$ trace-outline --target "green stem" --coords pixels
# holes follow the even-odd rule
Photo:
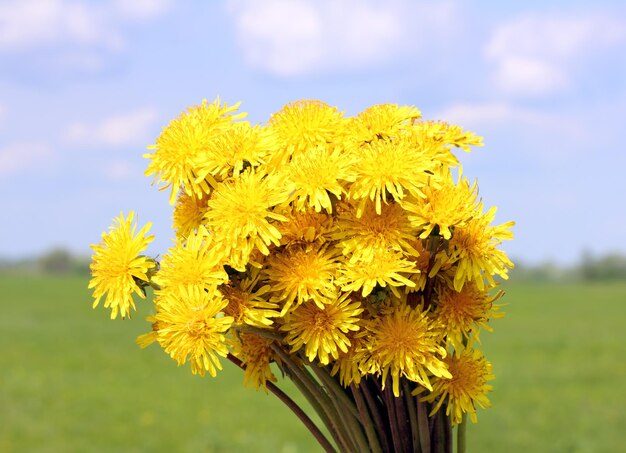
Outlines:
[[[447,453],[448,449],[446,442],[446,430],[445,423],[447,422],[447,418],[445,415],[443,410],[439,410],[434,416],[434,431],[432,441],[433,453]]]
[[[271,392],[295,414],[315,438],[324,450],[326,453],[336,453],[336,450],[315,424],[302,409],[285,393],[271,381],[266,381],[266,388]],[[245,370],[245,367],[241,361],[231,354],[229,353],[227,357],[230,361],[243,370]]]
[[[461,423],[457,427],[457,453],[466,453],[466,435],[467,417],[465,413],[463,413]]]
[[[328,428],[336,443],[340,445],[338,441],[336,433],[332,428],[326,412],[322,406],[320,400],[313,395],[298,376],[295,371],[293,366],[289,366],[289,364],[283,360],[279,361],[276,361],[282,372],[289,377],[298,388],[298,389],[305,397],[319,416],[323,423]],[[271,345],[272,349],[274,350],[274,345]],[[276,349],[281,349],[278,345]],[[282,355],[278,351],[277,355]]]
[[[355,384],[351,384],[350,388],[358,410],[361,424],[365,429],[367,437],[372,453],[382,453],[382,451],[378,437],[376,433],[375,426],[371,418],[361,391],[357,388]]]
[[[358,419],[359,414],[354,402],[347,395],[344,388],[339,385],[336,380],[331,377],[326,368],[319,367],[312,363],[310,367],[319,379],[331,390],[333,394],[339,398],[346,408],[354,417]]]
[[[395,452],[402,452],[406,451],[403,445],[402,439],[399,430],[397,416],[393,399],[394,398],[391,379],[392,378],[388,378],[388,382],[386,383],[385,388],[382,392],[385,400],[385,405],[387,409],[388,421],[391,433],[394,449]]]
[[[329,431],[335,443],[340,451],[345,452],[346,448],[343,442],[344,442],[335,428],[334,424],[330,420],[325,410],[315,396],[310,392],[305,384],[283,363],[281,367],[285,374],[289,377],[299,390],[305,397]]]
[[[379,392],[377,386],[372,381],[376,378],[364,378],[359,386],[368,406],[374,422],[384,452],[389,452],[393,451],[392,445],[388,433],[388,425],[384,422],[381,410],[385,408],[382,404],[382,399],[378,396]]]
[[[348,396],[345,389],[338,384],[330,375],[327,368],[316,366],[316,364],[310,364],[310,367],[323,384],[325,385],[329,394],[334,397],[333,401],[337,410],[354,442],[358,447],[359,451],[365,452],[369,450],[359,419],[359,414],[354,402]]]
[[[406,408],[404,403],[403,390],[401,386],[399,396],[392,395],[391,397],[394,405],[394,409],[396,416],[397,423],[403,450],[408,452],[413,450],[411,442],[412,438],[410,431],[409,421]]]
[[[148,285],[154,289],[152,290],[159,290],[162,288],[158,284],[151,280],[150,281],[146,283],[150,284]]]
[[[413,449],[414,452],[419,452],[421,448],[420,445],[419,430],[417,416],[416,406],[415,401],[417,399],[412,396],[410,387],[409,383],[407,379],[403,378],[402,380],[403,388],[405,399],[406,406],[408,413]]]
[[[326,390],[310,373],[305,367],[301,368],[304,375],[306,376],[305,385],[309,385],[318,392],[318,397],[322,399],[324,407],[328,408],[329,421],[333,424],[337,432],[344,442],[347,452],[352,452],[356,451],[356,446],[352,441],[350,434],[349,428],[343,419],[343,412],[340,412],[330,394]]]
[[[278,344],[274,343],[271,346],[272,350],[277,354],[290,372],[289,376],[309,401],[331,433],[341,451],[348,452],[355,451],[352,448],[348,437],[338,422],[338,415],[328,395],[323,392],[318,383],[304,368],[295,363],[288,353],[283,350]]]
[[[443,418],[444,433],[444,449],[445,453],[452,453],[453,448],[452,427],[451,422],[451,418],[449,415],[445,415],[441,418]]]
[[[417,402],[416,406],[418,423],[419,439],[422,453],[430,453],[431,449],[431,439],[429,427],[428,415],[428,411],[426,403],[422,402],[416,397]]]
[[[335,408],[338,415],[338,419],[351,443],[350,447],[353,451],[366,452],[370,451],[364,438],[363,434],[355,419],[350,414],[346,412],[339,400],[336,398],[332,398],[331,400]]]
[[[233,325],[233,327],[240,332],[245,333],[250,333],[266,338],[281,342],[284,340],[284,337],[278,333],[272,330],[246,325]]]

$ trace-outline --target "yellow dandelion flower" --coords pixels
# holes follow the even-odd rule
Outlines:
[[[426,129],[433,138],[445,145],[457,147],[461,148],[468,153],[471,149],[470,146],[484,146],[483,137],[478,136],[470,131],[465,131],[459,126],[439,121],[430,121],[421,123],[420,126]]]
[[[212,195],[208,203],[209,208],[205,218],[207,227],[222,242],[226,254],[230,256],[234,268],[244,269],[250,254],[255,247],[265,255],[269,254],[268,245],[273,244],[279,247],[281,234],[272,221],[287,221],[286,217],[275,212],[272,208],[285,202],[289,195],[285,190],[281,182],[274,176],[248,169],[235,178],[231,179],[219,184]]]
[[[491,318],[500,318],[505,315],[498,311],[499,306],[493,303],[504,294],[500,292],[494,296],[490,296],[485,290],[479,290],[474,283],[466,283],[459,292],[449,287],[442,285],[436,289],[437,297],[435,316],[445,327],[447,339],[454,348],[459,351],[471,336],[477,340],[481,328],[488,331],[492,330],[488,323]]]
[[[169,250],[160,263],[160,269],[152,280],[163,288],[169,288],[179,286],[195,285],[206,288],[224,283],[228,280],[228,276],[223,267],[225,258],[223,253],[216,245],[213,238],[204,227],[200,226],[197,232],[189,234],[185,241],[179,239],[174,247]]]
[[[231,344],[234,356],[241,360],[244,367],[244,386],[249,387],[253,387],[257,390],[262,387],[267,391],[267,381],[276,382],[277,380],[270,367],[273,357],[273,353],[271,347],[273,340],[250,333],[243,333],[234,336]]]
[[[380,139],[386,139],[391,137],[395,137],[413,125],[421,116],[420,111],[413,106],[400,106],[393,104],[378,104],[370,107],[359,114],[350,124],[350,135],[358,142],[368,142]]]
[[[406,286],[407,292],[423,291],[425,288],[427,280],[429,276],[429,272],[431,265],[431,253],[424,245],[424,240],[417,238],[411,241],[412,246],[416,253],[411,253],[407,258],[414,263],[417,272],[410,274],[409,279],[416,285],[413,287]]]
[[[218,288],[228,301],[228,304],[224,311],[228,315],[233,317],[235,324],[245,324],[262,328],[271,325],[273,322],[271,318],[277,317],[279,313],[277,303],[268,300],[271,287],[268,285],[255,289],[259,280],[258,275],[254,278],[246,278],[236,284],[232,282],[228,285],[223,285]]]
[[[410,141],[404,139],[392,140],[380,140],[363,145],[359,150],[354,152],[354,167],[357,177],[356,181],[350,185],[349,197],[359,202],[357,209],[357,217],[361,217],[365,209],[365,204],[369,200],[375,203],[376,214],[381,214],[381,204],[392,200],[399,201],[410,193],[416,196],[423,196],[423,189],[427,184],[432,174],[433,163],[416,152]]]
[[[175,229],[177,238],[186,238],[191,232],[196,231],[201,224],[204,217],[207,211],[207,207],[208,197],[199,198],[194,195],[188,195],[185,191],[180,191],[174,208],[173,217],[173,228]]]
[[[333,367],[331,371],[332,376],[339,374],[339,380],[342,386],[348,387],[352,384],[358,385],[363,377],[369,373],[364,373],[362,369],[362,364],[367,361],[369,354],[365,345],[365,339],[367,332],[363,329],[356,331],[350,331],[345,333],[350,343],[347,352],[338,351],[338,357],[333,363]]]
[[[437,401],[431,412],[431,416],[439,410],[445,402],[446,406],[446,415],[451,415],[451,420],[454,425],[461,423],[464,412],[469,415],[473,423],[477,423],[476,406],[487,408],[491,406],[486,394],[493,389],[487,382],[494,379],[491,363],[487,361],[482,353],[477,349],[466,348],[461,354],[447,357],[445,362],[451,375],[451,379],[437,379],[434,383],[431,393],[421,399],[421,401],[432,402]]]
[[[333,282],[338,264],[336,254],[332,250],[325,247],[320,248],[301,246],[294,246],[286,249],[281,253],[270,256],[268,260],[268,266],[265,270],[270,285],[275,295],[273,300],[281,302],[283,305],[280,316],[284,316],[294,303],[298,305],[306,301],[312,300],[320,309],[326,304],[335,299],[337,290]]]
[[[233,318],[229,316],[219,316],[225,307],[227,302],[215,288],[208,289],[197,286],[184,287],[180,286],[158,293],[157,302],[158,311],[155,317],[158,323],[158,341],[167,353],[177,362],[179,366],[189,360],[193,374],[199,374],[203,376],[207,370],[211,376],[215,377],[218,369],[222,369],[218,356],[226,357],[228,350],[224,333],[228,331],[233,322]]]
[[[330,234],[334,227],[333,222],[333,217],[325,212],[316,212],[312,210],[299,211],[290,206],[278,212],[287,217],[287,221],[280,223],[277,227],[282,236],[280,244],[289,245],[297,243],[317,243],[321,245],[330,240]]]
[[[454,288],[459,292],[467,281],[474,281],[480,290],[485,288],[483,277],[487,279],[491,287],[496,285],[493,279],[493,275],[497,275],[504,279],[508,279],[508,268],[512,268],[513,264],[509,259],[504,251],[497,249],[503,240],[508,240],[514,238],[510,228],[514,226],[514,222],[509,222],[496,226],[490,226],[495,216],[496,211],[495,207],[484,214],[475,216],[467,222],[466,226],[456,228],[450,242],[451,261],[457,261],[457,266],[454,279]],[[447,259],[443,255],[441,259]]]
[[[208,151],[197,156],[194,161],[197,176],[197,180],[203,180],[209,175],[219,181],[226,179],[230,176],[236,176],[249,166],[256,167],[265,163],[267,158],[277,146],[275,139],[266,129],[259,126],[252,126],[247,122],[232,123],[233,124],[221,134],[216,137],[214,142]]]
[[[90,267],[92,277],[87,288],[94,289],[93,296],[95,300],[93,304],[94,309],[105,294],[104,308],[111,308],[111,319],[115,319],[119,312],[122,318],[130,315],[130,309],[136,309],[132,297],[133,292],[145,300],[145,295],[139,282],[149,282],[148,272],[155,267],[155,262],[150,258],[140,255],[155,237],[146,235],[152,224],[148,223],[135,235],[137,224],[132,222],[135,215],[132,210],[125,219],[122,212],[114,221],[114,225],[110,227],[109,233],[103,233],[101,243],[90,246],[94,251]]]
[[[394,396],[399,397],[399,383],[402,376],[410,380],[418,383],[427,388],[432,389],[429,377],[429,373],[435,376],[449,378],[451,377],[446,365],[442,360],[447,354],[446,349],[440,345],[443,332],[440,324],[430,319],[426,313],[417,308],[399,304],[387,308],[369,323],[365,325],[369,333],[367,346],[371,355],[370,361],[374,361],[376,365],[366,364],[366,368],[373,367],[382,370],[382,377],[383,389],[389,375],[391,375]]]
[[[239,103],[231,107],[221,103],[219,98],[209,105],[205,99],[201,105],[192,107],[175,119],[165,128],[157,139],[155,144],[149,147],[155,152],[143,155],[151,160],[145,172],[146,176],[154,175],[155,182],[165,184],[161,190],[171,187],[170,205],[174,203],[179,189],[183,188],[188,195],[194,194],[201,198],[210,192],[210,188],[206,181],[197,181],[197,175],[194,161],[201,154],[208,151],[213,145],[216,136],[235,119],[245,117],[246,113],[232,114],[238,109]]]
[[[450,148],[444,140],[444,133],[442,128],[438,122],[426,121],[415,123],[413,127],[406,133],[406,139],[413,145],[416,154],[423,156],[423,158],[432,161],[434,167],[441,166],[445,168],[455,168],[459,163],[458,159],[452,152]]]
[[[343,152],[338,148],[332,148],[324,146],[316,146],[308,149],[293,157],[290,163],[283,168],[286,175],[286,183],[291,193],[290,201],[294,201],[296,209],[302,211],[311,206],[317,213],[324,209],[330,214],[333,209],[332,202],[329,194],[333,194],[339,200],[345,191],[344,186],[346,182],[355,180],[355,175],[352,169],[352,160],[350,155]]]
[[[240,261],[241,265],[239,266],[231,260],[228,265],[239,272],[246,272],[251,269],[260,269],[264,267],[267,260],[267,256],[257,249],[253,249],[249,255],[245,255],[245,260],[247,261]],[[240,256],[244,257],[244,255]],[[231,255],[232,258],[232,252]]]
[[[280,147],[280,151],[276,153],[272,159],[273,165],[280,165],[286,163],[291,155],[322,145],[323,146],[336,141],[342,134],[346,121],[336,107],[332,107],[325,103],[318,100],[300,100],[288,104],[281,110],[271,116],[268,124],[271,130],[275,135]]]
[[[459,175],[459,181],[455,184],[449,171],[447,177],[441,178],[439,187],[427,186],[423,188],[425,198],[418,197],[414,202],[406,201],[402,203],[403,208],[409,212],[408,218],[416,228],[423,230],[419,237],[425,240],[435,229],[445,239],[450,239],[452,234],[451,229],[457,226],[464,226],[469,219],[474,215],[477,208],[477,187],[476,182],[471,186],[466,178]]]
[[[356,291],[361,290],[363,298],[368,296],[377,285],[384,287],[388,285],[393,293],[399,296],[396,286],[416,286],[413,282],[403,275],[417,272],[414,263],[406,259],[401,253],[388,248],[379,248],[370,253],[355,253],[351,259],[343,264],[338,271],[338,277],[335,284],[345,291]]]
[[[357,217],[354,209],[347,204],[343,204],[336,221],[336,231],[332,234],[332,238],[337,241],[344,255],[349,255],[355,252],[367,249],[387,248],[408,253],[417,254],[411,242],[416,235],[417,229],[411,225],[403,208],[398,203],[390,203],[382,206],[380,216],[371,204],[366,206],[361,217]]]
[[[158,340],[158,331],[159,325],[155,315],[151,315],[147,317],[146,316],[146,320],[151,323],[152,328],[150,332],[140,335],[136,339],[136,343],[143,349],[147,347]]]
[[[311,363],[317,358],[321,364],[326,365],[330,363],[330,358],[337,359],[339,351],[347,352],[350,342],[346,334],[350,331],[359,330],[359,316],[363,311],[360,302],[353,302],[347,293],[339,298],[321,307],[312,301],[304,302],[288,314],[281,329],[287,332],[285,342],[291,346],[291,352],[295,353],[304,347],[306,356]]]

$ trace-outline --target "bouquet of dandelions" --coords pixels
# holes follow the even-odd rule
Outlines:
[[[171,190],[175,244],[159,262],[141,254],[154,236],[148,236],[149,223],[138,231],[133,212],[119,216],[94,250],[90,288],[94,288],[94,308],[102,298],[112,317],[130,317],[134,293],[144,299],[146,286],[154,288],[152,330],[137,339],[142,348],[156,341],[179,365],[189,361],[194,374],[215,376],[223,356],[243,370],[244,384],[274,393],[298,416],[326,451],[357,452],[451,452],[454,426],[457,430],[457,451],[464,451],[466,414],[475,423],[477,406],[488,407],[492,366],[477,347],[480,330],[490,330],[489,320],[503,316],[495,302],[503,293],[489,294],[497,285],[494,276],[505,278],[512,263],[498,246],[511,237],[512,222],[492,227],[495,207],[485,212],[476,185],[465,178],[451,149],[481,145],[481,138],[445,122],[423,121],[416,107],[377,104],[351,118],[323,102],[302,100],[287,105],[261,127],[243,121],[237,105],[229,107],[218,100],[189,108],[165,128],[145,156],[150,161],[146,173]],[[325,432],[276,385],[278,372],[292,380],[326,427]]]

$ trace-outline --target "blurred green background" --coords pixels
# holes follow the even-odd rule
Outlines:
[[[133,320],[108,320],[109,311],[92,309],[84,265],[57,250],[33,263],[9,266],[0,271],[1,316],[0,321],[0,444],[1,452],[48,451],[52,452],[97,451],[320,452],[309,432],[271,395],[244,388],[242,373],[227,361],[223,361],[224,369],[216,378],[193,376],[187,366],[180,367],[155,345],[142,351],[133,340],[151,327],[143,320],[151,305],[142,301]],[[469,452],[619,452],[624,444],[626,419],[626,328],[626,280],[619,277],[602,278],[596,274],[602,260],[589,261],[586,269],[568,270],[519,268],[505,285],[505,318],[493,322],[494,332],[480,336],[497,377],[490,398],[494,407],[479,413],[479,424],[468,426]],[[284,387],[293,395],[291,385]]]

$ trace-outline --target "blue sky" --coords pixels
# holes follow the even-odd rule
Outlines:
[[[141,156],[168,122],[189,106],[219,96],[229,104],[239,101],[253,123],[261,123],[288,102],[304,98],[318,98],[352,115],[377,102],[416,105],[426,118],[453,121],[485,137],[486,146],[468,154],[459,152],[467,177],[477,178],[484,204],[499,206],[497,222],[516,220],[515,239],[504,247],[512,257],[531,264],[549,260],[571,264],[585,249],[598,254],[614,250],[626,252],[626,159],[623,147],[626,122],[626,5],[617,1],[489,2],[467,1],[337,1],[239,0],[214,2],[153,0],[95,2],[71,0],[0,0],[0,258],[33,255],[59,245],[84,254],[120,211],[137,210],[141,222],[153,221],[156,238],[150,252],[163,253],[171,245],[170,210],[165,192],[159,192],[143,174],[148,162]]]

